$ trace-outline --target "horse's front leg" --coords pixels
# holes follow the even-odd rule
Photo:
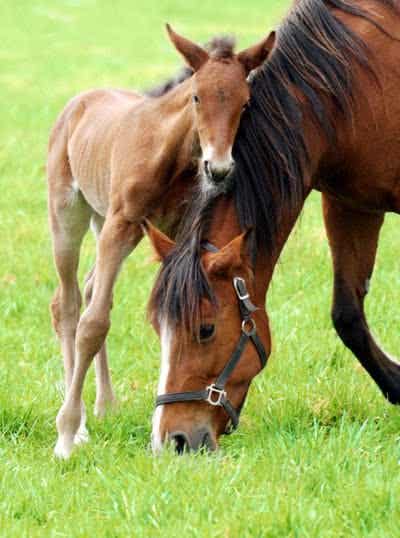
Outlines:
[[[71,384],[66,399],[57,416],[58,440],[55,449],[56,456],[63,458],[69,457],[73,446],[74,436],[78,430],[81,419],[81,399],[85,376],[94,357],[102,348],[110,326],[110,314],[114,284],[123,261],[131,253],[143,235],[139,225],[127,221],[121,216],[117,214],[107,218],[99,239],[92,299],[81,317],[78,326],[76,336],[76,360]]]
[[[388,356],[376,343],[370,332],[364,311],[364,300],[368,290],[374,266],[379,235],[384,218],[383,214],[357,212],[344,206],[335,200],[324,194],[323,199],[324,218],[333,259],[334,273],[334,295],[332,313],[333,322],[336,330],[343,342],[356,356],[362,365],[375,381],[386,398],[392,403],[400,404],[400,365]]]

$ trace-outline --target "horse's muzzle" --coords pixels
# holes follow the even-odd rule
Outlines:
[[[186,452],[197,452],[201,450],[208,451],[216,451],[217,445],[213,435],[210,429],[206,427],[203,427],[193,431],[189,434],[182,431],[178,431],[174,432],[169,435],[169,440],[177,453],[182,454]]]

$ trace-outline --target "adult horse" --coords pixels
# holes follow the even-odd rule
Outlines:
[[[152,227],[149,231],[150,238],[164,260],[149,306],[152,321],[161,338],[162,363],[156,411],[153,422],[153,448],[158,451],[168,439],[174,441],[178,451],[206,446],[213,449],[229,423],[235,427],[251,381],[265,363],[271,348],[267,314],[264,309],[266,295],[277,259],[310,191],[316,189],[322,192],[324,217],[333,259],[334,271],[333,323],[344,344],[350,348],[390,402],[400,403],[400,365],[382,351],[370,333],[364,312],[364,303],[373,269],[379,234],[386,212],[400,213],[400,101],[397,94],[400,81],[400,2],[396,0],[299,0],[278,29],[274,48],[269,59],[252,79],[251,106],[243,117],[234,148],[236,185],[233,198],[205,204],[187,225],[186,231],[176,246]]]
[[[238,54],[234,53],[232,39],[214,42],[212,53],[179,35],[167,26],[170,39],[195,74],[168,94],[157,97],[145,96],[122,90],[95,90],[75,97],[62,112],[51,133],[48,160],[49,212],[55,260],[60,282],[51,305],[54,326],[60,339],[65,369],[66,399],[57,416],[58,440],[55,451],[57,456],[65,458],[70,455],[73,445],[87,440],[84,409],[81,397],[86,373],[95,355],[97,388],[95,413],[101,416],[114,399],[108,368],[105,341],[110,324],[113,288],[124,259],[132,252],[142,237],[141,221],[146,217],[154,218],[167,230],[173,231],[180,222],[196,179],[198,168],[202,169],[202,189],[211,192],[224,189],[233,165],[232,148],[241,115],[249,99],[248,74],[263,62],[269,52],[269,37]],[[97,241],[96,263],[87,280],[85,295],[87,308],[80,317],[81,299],[77,275],[81,243],[91,222]]]

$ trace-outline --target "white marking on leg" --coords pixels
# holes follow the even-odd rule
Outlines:
[[[73,190],[77,193],[78,193],[80,189],[79,186],[78,181],[75,179],[74,179],[71,185]]]
[[[58,458],[61,459],[65,459],[65,460],[69,458],[71,454],[73,446],[73,443],[68,435],[62,435],[59,435],[54,451],[54,455]]]
[[[166,393],[167,384],[170,366],[170,357],[172,333],[166,321],[161,322],[161,366],[160,377],[158,387],[158,396]],[[153,452],[159,452],[162,448],[163,440],[161,434],[161,423],[164,406],[158,406],[155,411],[153,416],[151,441]]]
[[[74,437],[74,445],[79,445],[84,444],[89,442],[90,438],[89,433],[86,426],[86,409],[84,403],[82,402],[81,420],[80,423],[79,428]]]

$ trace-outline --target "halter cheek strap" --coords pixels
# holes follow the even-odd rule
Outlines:
[[[251,341],[255,348],[259,357],[262,369],[267,364],[267,355],[264,347],[257,334],[256,323],[252,317],[252,315],[257,309],[251,301],[247,288],[245,280],[237,276],[233,280],[233,284],[239,303],[239,308],[242,322],[241,327],[241,334],[236,347],[225,367],[215,381],[205,389],[200,391],[164,394],[157,397],[156,406],[177,403],[200,401],[204,401],[213,406],[218,406],[223,408],[229,417],[230,423],[225,433],[229,434],[239,426],[239,418],[241,409],[235,409],[229,400],[225,388],[228,381],[235,369],[242,356],[249,341]],[[219,249],[208,243],[204,243],[203,248],[216,253]]]

